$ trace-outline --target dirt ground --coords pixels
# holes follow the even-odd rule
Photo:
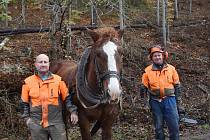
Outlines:
[[[185,109],[185,117],[197,120],[199,124],[180,123],[180,135],[182,140],[206,140],[210,139],[209,109],[210,105],[208,101],[210,90],[210,60],[209,56],[210,48],[210,35],[210,19],[208,14],[209,9],[205,4],[197,2],[193,9],[193,15],[189,16],[180,16],[179,20],[173,22],[174,26],[170,26],[170,44],[169,42],[166,49],[169,53],[169,58],[168,62],[174,65],[179,73],[182,85],[182,105]],[[22,83],[24,78],[33,73],[33,65],[34,57],[40,53],[48,53],[50,48],[50,40],[47,33],[35,33],[33,34],[28,34],[9,36],[9,41],[3,49],[0,49],[0,92],[0,139],[23,140],[27,139],[29,134],[25,124],[20,118],[21,111],[19,104]],[[124,35],[124,44],[123,77],[122,82],[124,93],[123,109],[120,114],[113,127],[113,139],[118,140],[146,140],[154,139],[154,129],[152,125],[152,120],[150,111],[144,107],[143,101],[139,96],[139,79],[145,66],[149,63],[147,56],[147,48],[153,44],[161,43],[161,32],[153,28],[143,28],[139,29],[126,29]],[[63,54],[62,58],[69,59],[70,57],[78,61],[83,50],[91,42],[83,41],[89,37],[86,33],[76,32],[73,40],[75,46],[72,46],[72,51],[69,56]],[[47,26],[49,25],[49,16],[38,6],[28,11],[28,17],[27,26],[32,27],[40,24]],[[69,139],[73,140],[80,139],[79,127],[70,125],[69,133]],[[12,14],[17,17],[18,6],[16,9],[11,7]],[[94,138],[99,140],[100,130]],[[136,22],[141,20],[142,15],[136,18]],[[103,18],[104,22],[110,22],[108,18]],[[80,23],[87,23],[87,18]],[[15,21],[10,24],[15,27]],[[6,37],[0,37],[1,41]],[[41,13],[41,16],[35,16]],[[65,52],[65,50],[60,52]]]

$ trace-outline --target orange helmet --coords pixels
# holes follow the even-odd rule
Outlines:
[[[165,49],[163,48],[159,45],[155,45],[153,46],[148,49],[149,53],[149,58],[152,59],[152,57],[153,53],[158,52],[162,53],[165,60],[169,59],[168,58],[168,52],[163,50]]]

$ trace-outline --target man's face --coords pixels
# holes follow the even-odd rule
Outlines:
[[[154,52],[152,56],[152,59],[153,63],[157,64],[158,65],[162,65],[163,63],[163,57],[162,53],[158,52]]]
[[[41,54],[38,56],[37,56],[35,64],[35,66],[40,73],[45,73],[49,71],[49,57],[47,55]]]

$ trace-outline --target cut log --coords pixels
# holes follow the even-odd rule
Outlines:
[[[48,32],[50,31],[50,28],[48,27],[44,28],[34,28],[18,29],[13,29],[1,30],[0,32],[0,36],[14,35],[19,34],[33,33],[37,33]],[[77,30],[78,30],[82,31],[88,29],[86,28],[91,29],[95,29],[99,27],[97,26],[93,26],[87,25],[89,26],[72,26],[68,28],[71,28],[72,31]],[[144,28],[151,27],[151,25],[145,24],[140,24],[136,25],[130,25],[124,27],[126,28]],[[121,27],[119,26],[109,26],[112,27],[119,29]]]

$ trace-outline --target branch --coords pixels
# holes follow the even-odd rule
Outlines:
[[[9,105],[17,107],[17,105],[16,105],[12,103],[11,103],[4,98],[2,97],[0,97],[0,100]]]

